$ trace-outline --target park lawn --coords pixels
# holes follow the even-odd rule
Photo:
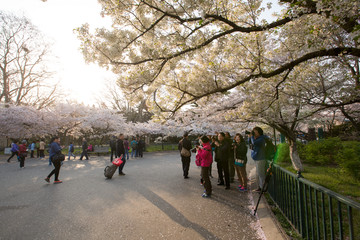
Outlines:
[[[170,151],[177,150],[177,144],[167,144],[163,146],[165,148],[163,149],[162,150],[162,145],[160,144],[151,144],[146,146],[146,152],[151,152],[166,151]]]
[[[304,178],[308,180],[331,190],[340,194],[348,197],[355,201],[360,202],[360,181],[353,177],[349,173],[343,172],[340,168],[336,167],[328,166],[316,166],[304,164],[304,168],[305,170],[302,174]],[[294,173],[297,173],[290,164],[280,163],[279,165],[284,168]]]

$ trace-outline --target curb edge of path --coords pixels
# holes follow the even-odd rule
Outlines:
[[[257,217],[260,223],[262,229],[264,233],[267,240],[289,240],[289,238],[282,228],[280,224],[277,220],[266,200],[263,196],[259,204],[257,212]],[[255,209],[255,205],[258,200],[259,194],[254,192],[251,192],[254,203],[254,207]],[[256,172],[254,171],[250,171],[250,179],[256,179]],[[256,181],[251,181],[250,188],[251,190],[256,188],[255,185],[256,185]]]

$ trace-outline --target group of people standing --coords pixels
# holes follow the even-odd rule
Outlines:
[[[251,156],[256,163],[256,167],[259,187],[253,191],[260,192],[265,180],[266,163],[265,146],[267,137],[263,134],[263,130],[259,127],[255,127],[252,131],[247,134],[247,142],[241,134],[237,133],[233,139],[232,139],[229,133],[220,132],[213,136],[203,136],[199,138],[195,148],[192,148],[192,144],[188,137],[188,133],[184,134],[183,138],[179,143],[179,149],[181,157],[183,170],[183,175],[186,180],[188,178],[191,156],[191,152],[196,153],[196,165],[201,166],[201,183],[205,189],[203,197],[210,197],[212,192],[212,187],[210,179],[212,170],[213,159],[216,163],[218,175],[218,186],[224,185],[226,190],[230,189],[230,183],[234,182],[235,172],[239,181],[238,189],[240,192],[244,192],[248,191],[248,179],[246,169],[248,148],[246,143],[248,144],[251,150]]]
[[[141,157],[142,159],[143,155],[143,152],[145,148],[145,143],[143,139],[139,137],[135,137],[130,143],[128,139],[129,138],[124,137],[123,143],[124,145],[124,151],[125,149],[124,158],[125,156],[126,160],[129,160],[130,156],[129,152],[131,152],[131,158]],[[116,146],[117,138],[114,136],[112,136],[110,140],[111,158],[111,162],[113,159],[114,154],[116,157]]]

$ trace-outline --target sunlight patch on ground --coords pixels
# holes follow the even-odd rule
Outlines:
[[[85,165],[83,164],[76,164],[74,168],[76,169],[80,169],[85,167]]]

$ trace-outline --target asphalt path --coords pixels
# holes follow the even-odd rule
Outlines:
[[[119,176],[117,172],[111,180],[106,180],[103,174],[104,167],[110,163],[109,157],[91,157],[89,161],[72,160],[65,160],[60,172],[61,184],[46,183],[44,179],[53,168],[48,165],[48,160],[32,159],[26,160],[24,169],[20,169],[17,161],[14,157],[10,163],[6,163],[7,156],[0,156],[0,239],[238,239],[243,240],[264,239],[264,234],[261,229],[258,219],[250,215],[253,207],[252,194],[239,192],[236,188],[236,183],[232,184],[230,190],[225,190],[223,186],[217,186],[217,176],[215,163],[213,167],[213,194],[211,198],[205,199],[201,197],[204,189],[200,184],[200,169],[195,166],[193,156],[190,169],[189,180],[182,177],[181,163],[178,152],[162,152],[160,153],[145,153],[144,158],[127,161],[124,170],[126,176]],[[249,164],[249,170],[254,166]]]

